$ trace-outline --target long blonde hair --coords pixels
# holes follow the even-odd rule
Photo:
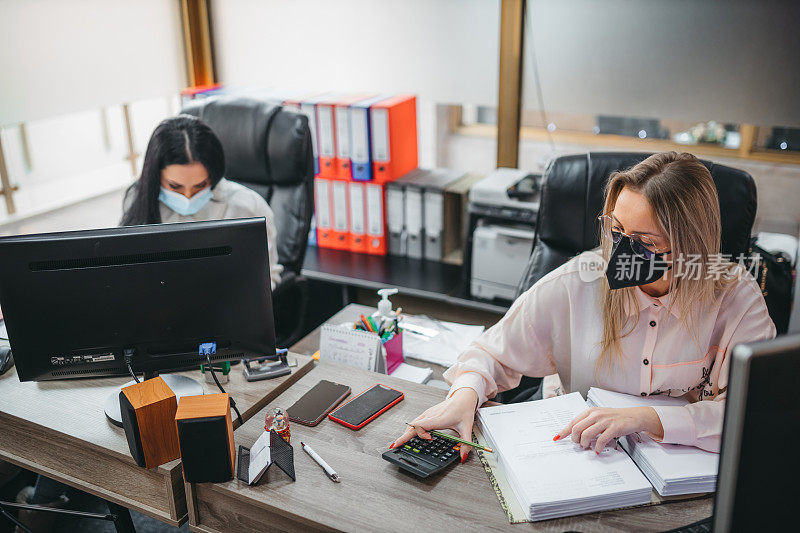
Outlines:
[[[730,280],[725,276],[706,278],[711,264],[720,260],[721,221],[717,191],[709,170],[694,156],[688,153],[665,152],[655,154],[629,169],[612,173],[605,187],[604,215],[612,211],[622,190],[626,188],[644,196],[655,214],[659,230],[669,239],[673,266],[669,289],[672,297],[667,312],[676,305],[684,325],[699,347],[699,323],[698,310],[713,302],[718,292]],[[600,302],[602,306],[603,330],[600,355],[597,361],[597,369],[611,369],[622,357],[620,340],[632,332],[639,320],[634,287],[611,290],[605,280],[601,285]],[[694,255],[699,256],[698,279],[674,276],[676,258]],[[614,244],[605,236],[607,232],[601,231],[602,256],[608,261]],[[635,320],[630,321],[626,312],[627,306],[636,310]]]

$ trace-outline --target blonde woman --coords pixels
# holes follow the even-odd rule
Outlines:
[[[692,154],[657,153],[626,171],[613,173],[607,184],[601,226],[601,253],[585,252],[543,277],[516,301],[502,319],[475,341],[444,374],[451,387],[446,400],[422,413],[392,447],[400,445],[415,435],[429,439],[428,429],[454,428],[463,438],[470,439],[475,409],[496,393],[516,387],[523,375],[542,377],[558,373],[566,390],[586,394],[590,386],[641,396],[664,394],[687,397],[692,403],[684,407],[592,408],[581,414],[554,436],[554,440],[568,437],[587,449],[595,439],[594,450],[598,453],[615,438],[643,431],[662,442],[689,445],[712,451],[719,451],[730,351],[735,344],[775,337],[775,329],[757,284],[745,269],[720,255],[721,224],[717,192],[709,171]],[[584,268],[597,259],[605,266],[605,275],[590,275],[598,269]],[[465,460],[470,447],[462,447],[461,460]]]

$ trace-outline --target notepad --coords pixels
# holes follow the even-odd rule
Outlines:
[[[416,383],[423,384],[427,382],[433,373],[431,368],[425,367],[419,367],[405,363],[401,363],[389,374],[393,377],[395,377]]]
[[[635,434],[619,440],[621,445],[646,476],[660,495],[665,496],[710,492],[715,491],[718,466],[719,455],[694,447],[656,442],[644,434]],[[674,406],[681,407],[690,403],[684,398],[677,398],[664,395],[640,397],[592,387],[588,394],[588,403],[601,407],[621,408],[645,406]]]
[[[249,457],[248,480],[248,485],[253,485],[258,482],[271,464],[269,440],[269,435],[265,430],[250,449]]]
[[[237,479],[252,485],[257,484],[273,463],[294,481],[296,480],[292,446],[287,442],[274,430],[264,431],[256,441],[251,449],[240,445],[238,451]]]
[[[498,463],[506,473],[513,492],[520,503],[528,520],[536,521],[650,503],[652,488],[647,479],[624,451],[608,448],[597,456],[593,449],[585,450],[568,439],[553,441],[554,435],[589,406],[578,392],[545,400],[489,407],[479,409],[477,422],[481,432],[494,450]]]

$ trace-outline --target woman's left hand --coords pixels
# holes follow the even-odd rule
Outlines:
[[[578,443],[584,448],[588,448],[593,440],[597,438],[594,449],[598,455],[605,447],[613,439],[641,431],[645,431],[659,439],[663,437],[663,428],[656,412],[652,407],[612,408],[606,408],[592,407],[579,415],[557,434],[553,440],[558,440],[571,435],[573,442]]]

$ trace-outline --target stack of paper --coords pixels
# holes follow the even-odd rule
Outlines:
[[[478,422],[481,431],[494,450],[499,464],[505,471],[513,491],[530,521],[535,521],[650,503],[652,486],[627,455],[621,450],[607,449],[597,456],[593,450],[584,450],[569,439],[554,442],[552,438],[576,416],[589,407],[578,392],[545,400],[481,408],[478,413]]]
[[[425,384],[430,378],[433,372],[431,368],[425,367],[419,367],[405,363],[401,363],[389,374],[392,376],[416,383]]]
[[[403,329],[403,352],[405,357],[416,359],[448,367],[454,365],[457,358],[469,345],[473,341],[483,333],[485,327],[478,325],[469,325],[435,320],[422,315],[404,316],[399,326]]]
[[[647,477],[660,495],[665,496],[711,492],[715,490],[718,467],[718,454],[702,450],[696,447],[659,443],[642,434],[635,434],[619,440],[622,446]],[[588,394],[588,403],[601,407],[621,408],[643,406],[683,406],[690,403],[683,398],[661,396],[639,397],[591,387]]]

